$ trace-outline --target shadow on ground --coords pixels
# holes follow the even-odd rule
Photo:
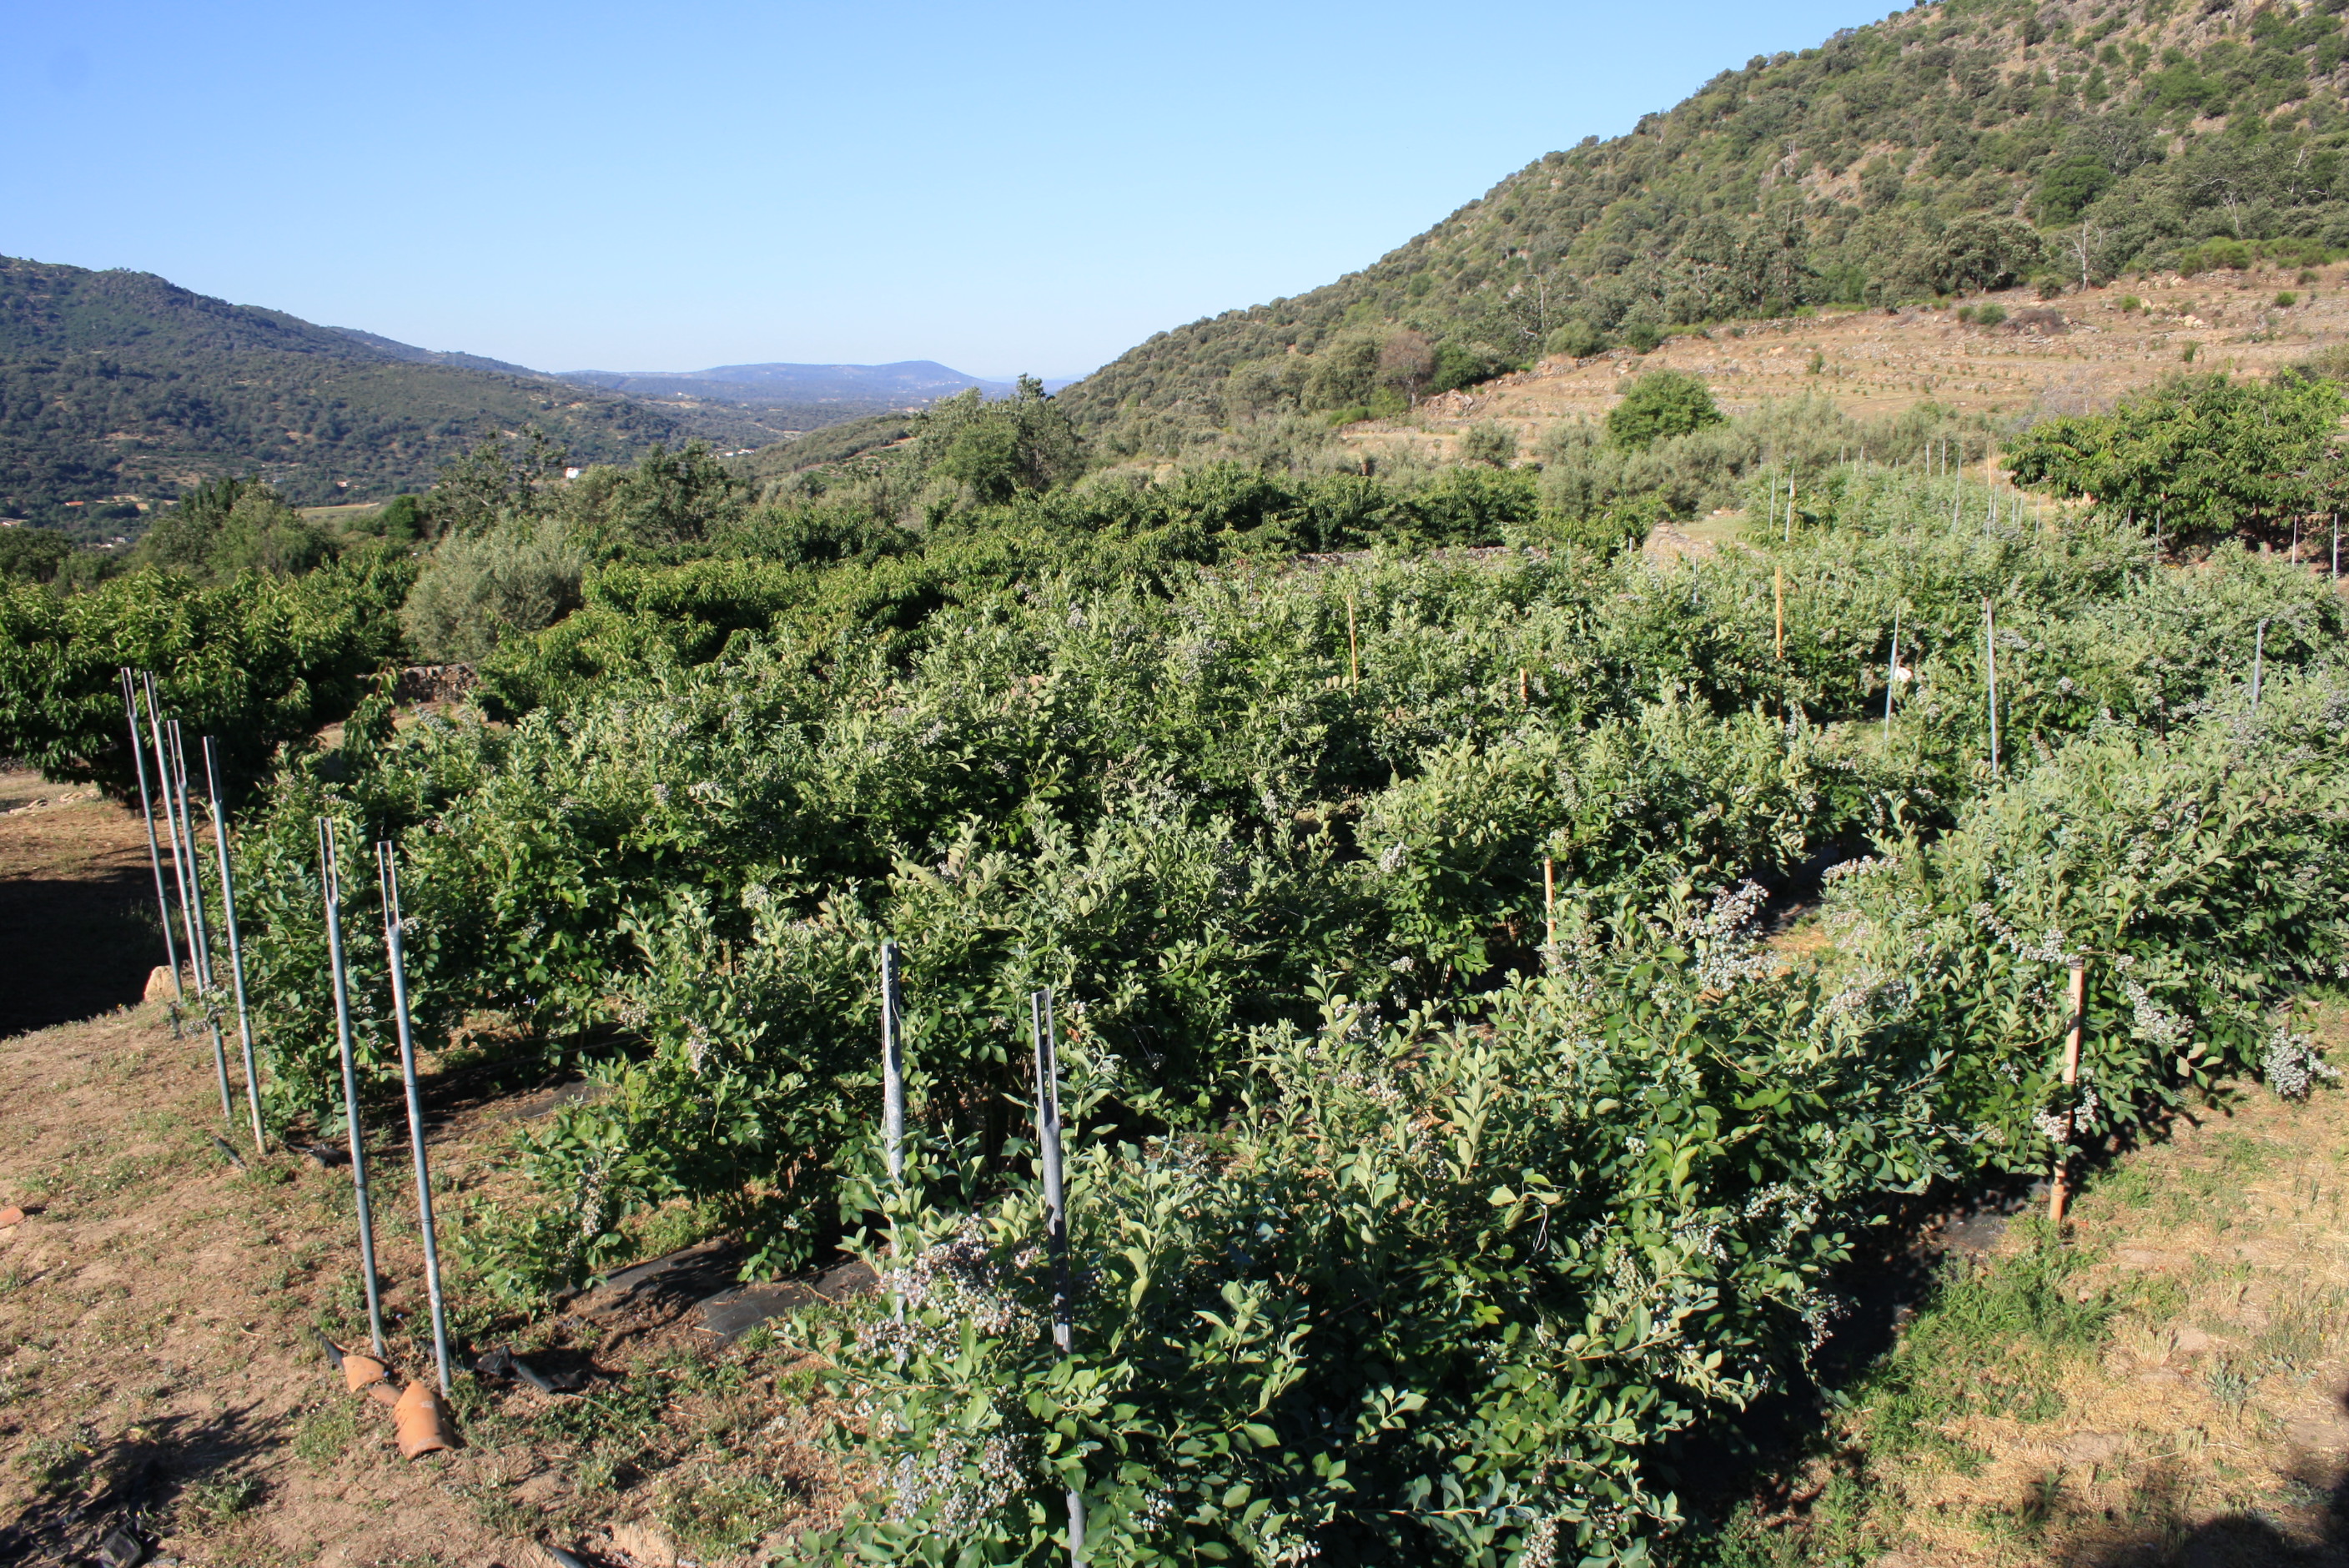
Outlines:
[[[0,1563],[100,1563],[104,1546],[119,1532],[145,1547],[152,1543],[155,1526],[187,1487],[233,1470],[243,1461],[283,1443],[282,1422],[251,1419],[244,1412],[231,1410],[202,1419],[191,1416],[166,1417],[135,1429],[140,1438],[90,1449],[60,1444],[36,1455],[27,1449],[18,1461],[39,1464],[48,1473],[48,1484],[10,1521],[0,1522]]]
[[[2125,1521],[2109,1521],[2076,1532],[2077,1544],[2062,1557],[2070,1568],[2333,1568],[2349,1564],[2349,1470],[2313,1464],[2293,1480],[2302,1504],[2291,1518],[2237,1513],[2189,1522],[2174,1472],[2157,1469],[2138,1483]]]
[[[165,962],[163,945],[154,923],[152,874],[143,868],[83,880],[0,878],[0,952],[7,955],[5,979],[0,982],[0,1037],[51,1026],[140,1002],[150,970]]]

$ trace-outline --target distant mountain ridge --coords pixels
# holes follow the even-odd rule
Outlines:
[[[361,329],[319,325],[279,311],[230,304],[139,271],[88,269],[0,256],[0,516],[68,526],[87,537],[138,529],[136,499],[150,505],[202,480],[232,474],[261,476],[299,505],[376,500],[431,485],[440,464],[493,433],[540,426],[580,462],[631,461],[656,444],[677,447],[698,436],[729,451],[761,448],[824,426],[916,405],[977,385],[995,395],[1011,388],[925,361],[879,366],[747,365],[688,375],[554,375],[479,355],[424,349]]]
[[[388,356],[409,363],[443,365],[520,377],[554,379],[543,372],[525,366],[463,352],[427,350],[357,328],[332,327],[326,329],[341,335]]]
[[[684,396],[723,398],[751,404],[843,404],[859,406],[859,413],[874,413],[916,406],[976,387],[988,397],[1009,396],[1015,383],[968,375],[933,361],[907,361],[879,365],[772,363],[724,366],[690,372],[620,372],[585,370],[561,372],[561,379],[645,397]],[[1053,380],[1047,387],[1069,384]]]

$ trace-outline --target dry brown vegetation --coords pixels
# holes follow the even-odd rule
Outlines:
[[[2349,339],[2349,265],[2333,265],[2305,284],[2297,272],[2269,268],[2125,280],[2044,302],[2022,289],[1987,297],[2008,314],[2002,324],[1988,328],[1957,321],[1954,308],[1827,312],[1676,335],[1645,356],[1622,348],[1586,360],[1550,358],[1530,370],[1423,401],[1409,418],[1352,427],[1348,439],[1373,449],[1400,443],[1448,451],[1470,425],[1492,420],[1515,429],[1528,455],[1558,423],[1602,418],[1635,375],[1664,367],[1702,377],[1725,412],[1746,413],[1768,400],[1825,396],[1860,419],[1898,413],[1926,398],[1959,411],[2015,416],[2032,411],[2087,412],[2188,369],[2266,375]],[[2273,303],[2286,291],[2298,296],[2290,307]]]

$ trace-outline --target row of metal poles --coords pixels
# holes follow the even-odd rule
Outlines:
[[[153,675],[124,667],[119,675],[173,993],[172,1026],[176,1037],[186,995],[174,925],[171,888],[177,888],[181,933],[185,938],[201,1011],[213,1047],[223,1119],[233,1126],[235,1120],[191,809],[185,750],[180,721],[162,717]],[[258,1100],[254,1045],[247,1003],[215,744],[208,736],[201,740],[241,1044],[252,1140],[257,1153],[266,1145]],[[167,886],[154,802],[156,789],[161,793],[165,831],[171,849],[171,882]],[[155,766],[152,789],[148,765],[150,747]]]
[[[212,1045],[223,1119],[233,1125],[234,1110],[191,811],[185,749],[180,721],[162,717],[154,676],[125,667],[120,679],[173,994],[172,1025],[177,1037],[186,996],[179,944],[184,937],[199,1008]],[[404,973],[403,921],[394,847],[384,841],[376,845],[393,1014],[402,1066],[440,1393],[450,1394],[449,1356],[421,1103]],[[386,1352],[340,916],[341,880],[336,826],[322,816],[317,823],[325,912],[364,1280],[373,1352],[380,1359]],[[201,741],[235,1008],[240,1034],[251,1138],[257,1154],[267,1146],[259,1102],[255,1046],[248,1006],[217,751],[212,737]],[[171,875],[166,879],[164,843],[170,843]],[[157,829],[157,795],[160,796],[162,832]]]
[[[1058,1355],[1065,1360],[1073,1349],[1073,1302],[1070,1267],[1053,990],[1047,986],[1029,994],[1036,1091],[1036,1119],[1046,1212],[1047,1243],[1053,1271],[1051,1334]],[[902,1189],[905,1164],[903,1147],[905,1103],[904,1049],[896,944],[886,940],[881,945],[881,996],[884,1099],[883,1133],[886,1166],[893,1187]],[[1065,1490],[1069,1559],[1073,1568],[1081,1568],[1084,1560],[1086,1516],[1082,1490],[1072,1486]],[[899,1299],[893,1308],[902,1321],[905,1307]],[[891,1253],[898,1251],[893,1225]]]
[[[378,841],[376,850],[394,1025],[401,1062],[439,1387],[444,1398],[450,1394],[450,1360],[423,1114],[405,979],[404,925],[395,849],[388,841]],[[325,925],[328,944],[349,1155],[352,1168],[362,1267],[373,1354],[381,1361],[386,1352],[349,997],[350,990],[341,921],[342,885],[337,824],[322,815],[317,820]]]

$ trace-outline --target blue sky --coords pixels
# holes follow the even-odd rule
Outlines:
[[[551,369],[684,369],[735,362],[938,360],[975,375],[1080,375],[1156,331],[1221,310],[1307,290],[1367,263],[1548,150],[1619,132],[1725,67],[1882,16],[1886,5],[1666,0],[1644,5],[1193,4],[1180,5],[665,4],[207,4],[201,0],[0,0],[1,253],[93,267],[131,266],[233,301]]]

